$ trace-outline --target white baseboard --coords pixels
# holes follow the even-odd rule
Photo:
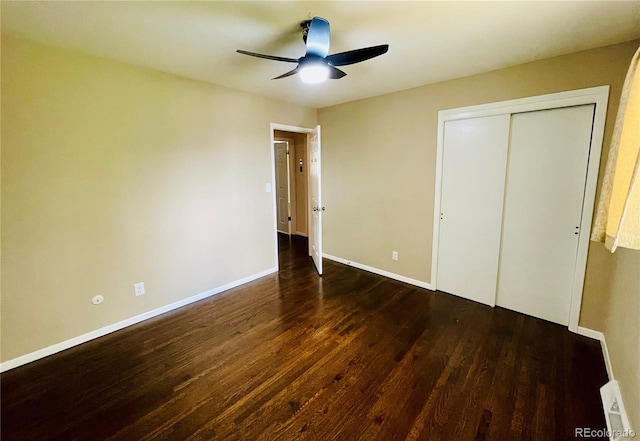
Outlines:
[[[608,376],[610,381],[615,379],[613,373],[612,366],[604,334],[602,332],[593,330],[588,328],[578,326],[577,330],[577,334],[585,336],[590,338],[595,339],[600,341],[603,354],[604,361]]]
[[[136,316],[124,320],[90,332],[73,338],[7,361],[0,364],[0,372],[4,372],[81,344],[159,315],[174,310],[192,303],[220,293],[273,273],[277,271],[275,267],[244,278],[184,299]]]
[[[376,268],[331,255],[323,253],[323,257],[328,259],[334,261],[363,270],[399,281],[430,290],[434,290],[431,284],[429,283],[410,278],[400,275]]]

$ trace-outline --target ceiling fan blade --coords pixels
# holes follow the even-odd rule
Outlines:
[[[279,76],[272,78],[272,80],[284,78],[295,74],[298,72],[299,68],[299,66],[296,67],[296,68]]]
[[[326,57],[329,51],[330,41],[330,26],[328,21],[320,17],[315,17],[311,20],[306,39],[306,55],[314,55],[322,58]]]
[[[348,51],[327,56],[326,59],[332,66],[340,66],[349,65],[361,62],[384,54],[388,51],[389,45],[381,45]]]
[[[286,62],[291,62],[296,63],[300,60],[296,59],[288,58],[269,55],[262,54],[240,50],[235,51],[238,53],[247,55],[266,59],[271,60]]]
[[[339,79],[347,75],[346,73],[341,70],[330,65],[328,66],[329,70],[329,77],[327,78],[334,79]]]

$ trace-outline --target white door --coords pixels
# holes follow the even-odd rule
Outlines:
[[[575,269],[580,225],[595,105],[578,106],[516,114],[512,116],[510,149],[498,286],[497,305],[564,325],[568,325],[572,283]]]
[[[310,162],[309,174],[310,204],[311,210],[309,226],[309,253],[312,258],[317,270],[320,275],[322,275],[322,216],[324,209],[322,205],[321,190],[321,138],[320,127],[319,125],[310,133],[309,154],[309,164]]]
[[[290,223],[289,225],[290,209],[289,173],[288,154],[288,142],[284,141],[275,141],[275,145],[276,187],[277,217],[277,231],[290,235]]]
[[[501,115],[445,122],[443,158],[437,274],[436,287],[440,290],[493,306],[495,302],[501,227],[510,116]]]

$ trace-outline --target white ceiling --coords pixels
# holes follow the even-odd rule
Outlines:
[[[198,2],[177,1],[115,2],[106,1],[38,2],[1,1],[2,31],[50,45],[65,47],[190,78],[314,107],[323,107],[582,50],[640,38],[640,1],[463,2],[395,1],[220,1]],[[331,22],[331,53],[386,43],[391,46],[387,54],[372,60],[343,68],[348,77],[316,85],[304,85],[297,76],[276,80],[270,79],[291,69],[293,65],[235,54],[238,49],[296,58],[305,52],[298,23],[313,16],[322,16]]]

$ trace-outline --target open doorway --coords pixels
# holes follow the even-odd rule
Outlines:
[[[279,129],[273,129],[273,143],[276,210],[276,224],[277,246],[279,267],[290,266],[301,261],[308,263],[309,206],[308,191],[308,134],[303,132]]]
[[[275,124],[271,124],[274,201],[276,258],[280,269],[293,263],[307,265],[312,261],[321,275],[321,266],[316,265],[317,243],[322,239],[311,234],[322,228],[317,219],[319,213],[313,205],[317,199],[315,190],[319,186],[313,176],[319,175],[319,152],[315,148],[316,156],[312,155],[311,147],[318,144],[319,127],[312,129]]]
[[[310,129],[271,123],[271,143],[272,183],[276,186],[276,172],[280,176],[278,180],[282,193],[273,192],[274,224],[274,236],[276,267],[280,267],[279,245],[282,239],[288,239],[290,244],[295,237],[299,241],[305,240],[307,247],[307,251],[318,274],[322,276],[322,219],[325,208],[322,204],[320,125]],[[267,192],[271,191],[271,182],[267,186]],[[278,198],[281,204],[278,210]]]
[[[275,179],[277,222],[277,231],[284,234],[308,237],[308,194],[307,145],[307,135],[303,133],[298,133],[279,130],[274,130]]]

